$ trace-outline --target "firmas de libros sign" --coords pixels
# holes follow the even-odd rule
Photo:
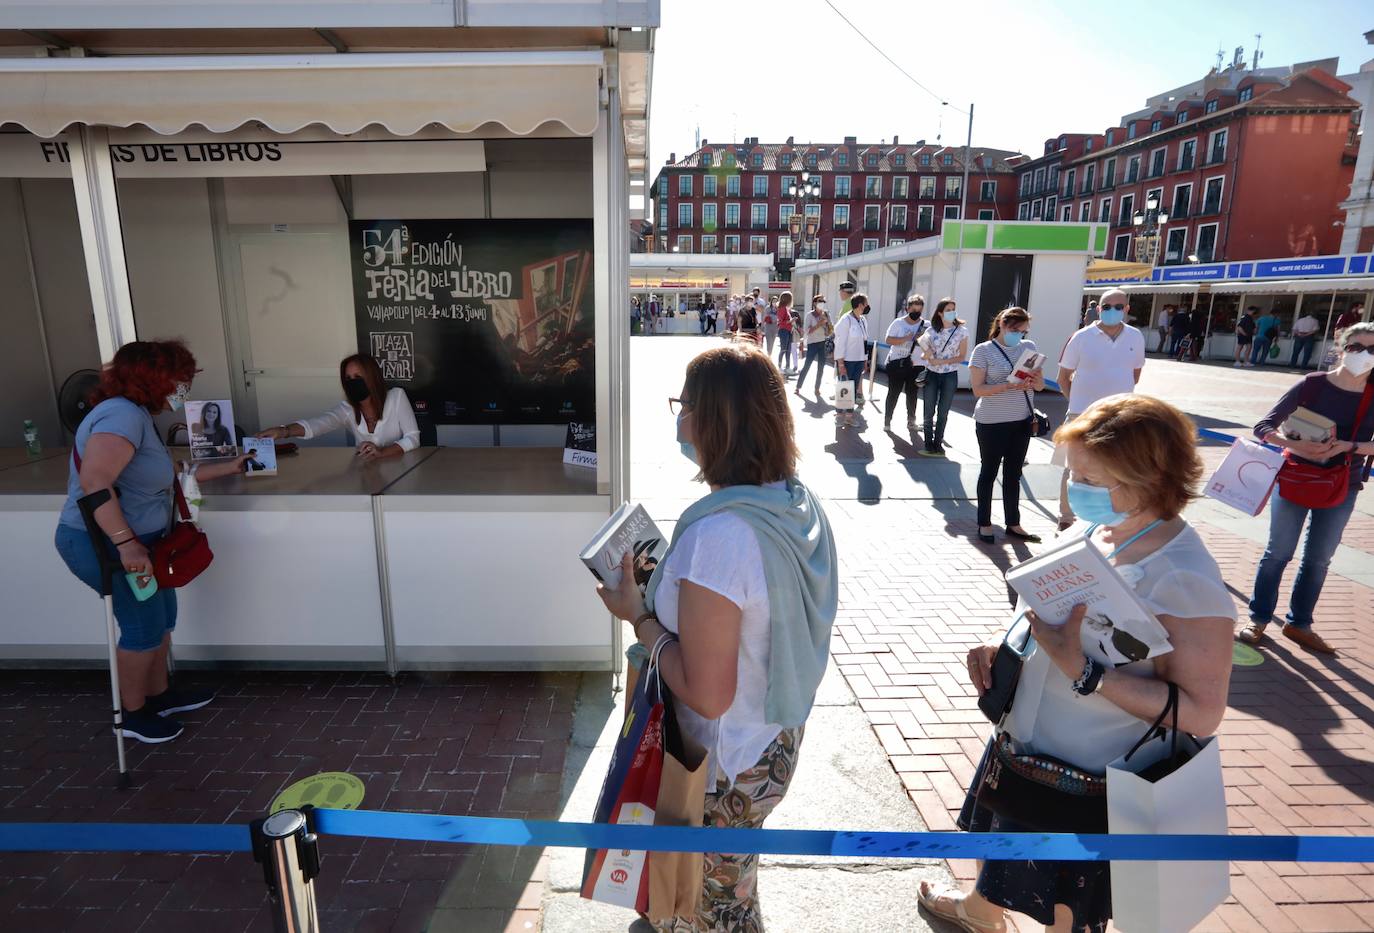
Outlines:
[[[595,420],[595,359],[591,220],[493,220],[352,221],[349,228],[359,348],[376,356],[389,383],[405,388],[416,410],[441,424],[590,422]]]

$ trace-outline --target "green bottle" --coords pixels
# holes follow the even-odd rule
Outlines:
[[[23,426],[23,434],[28,457],[31,459],[38,459],[41,455],[41,444],[39,440],[37,428],[31,420],[25,420]]]

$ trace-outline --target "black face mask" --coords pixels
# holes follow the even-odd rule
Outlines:
[[[347,400],[354,405],[359,405],[369,397],[370,392],[366,382],[362,377],[354,376],[344,379],[344,390]]]
[[[915,309],[908,312],[909,317],[912,321],[916,321],[920,319],[921,313],[920,309]]]

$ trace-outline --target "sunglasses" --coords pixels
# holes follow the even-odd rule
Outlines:
[[[1367,352],[1374,352],[1374,344],[1363,344],[1356,342],[1352,342],[1343,347],[1344,352],[1348,353]]]
[[[1107,310],[1107,309],[1124,311],[1129,307],[1125,304],[1104,304],[1100,306],[1100,310]]]
[[[678,398],[669,397],[668,401],[668,405],[671,413],[675,415],[682,411],[691,409],[691,405],[688,401]]]

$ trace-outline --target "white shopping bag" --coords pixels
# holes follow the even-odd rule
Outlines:
[[[853,410],[855,406],[855,382],[851,380],[842,380],[836,382],[836,389],[835,406],[837,410]]]
[[[1202,740],[1200,750],[1192,736],[1179,736],[1179,753],[1192,752],[1186,763],[1153,782],[1139,775],[1149,766],[1172,757],[1173,742],[1163,738],[1150,740],[1137,750],[1109,764],[1106,774],[1109,830],[1113,834],[1180,834],[1223,835],[1227,833],[1225,792],[1218,746],[1215,737]],[[1187,933],[1213,912],[1230,894],[1228,861],[1112,861],[1111,870],[1113,925],[1123,933]]]
[[[1282,452],[1244,438],[1238,438],[1219,467],[1207,482],[1205,488],[1206,495],[1252,516],[1260,514],[1266,506],[1284,460]]]

